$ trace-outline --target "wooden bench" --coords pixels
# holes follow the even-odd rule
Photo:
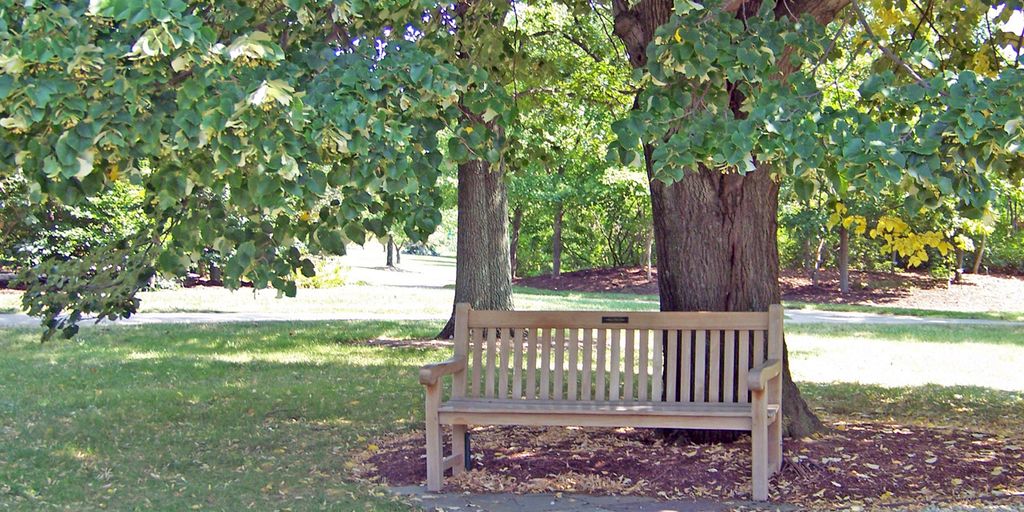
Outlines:
[[[740,430],[751,431],[753,498],[767,500],[769,476],[780,469],[782,460],[781,391],[783,309],[773,304],[768,312],[518,312],[474,311],[465,303],[456,306],[454,356],[447,361],[422,367],[419,377],[426,390],[427,487],[432,491],[441,490],[444,471],[463,472],[468,425],[593,426]],[[441,425],[452,425],[452,454],[444,458],[442,453]],[[442,402],[442,376],[453,375],[450,400]]]

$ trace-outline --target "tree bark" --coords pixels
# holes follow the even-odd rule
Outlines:
[[[757,170],[744,176],[705,169],[688,170],[683,179],[672,184],[651,180],[651,193],[658,264],[661,307],[663,311],[766,311],[769,305],[780,301],[779,260],[777,243],[778,185],[769,177],[769,169],[760,165]],[[652,40],[656,28],[668,20],[673,8],[673,0],[642,0],[632,7],[627,0],[613,0],[614,31],[624,44],[633,67],[645,67],[647,46]],[[787,349],[784,353],[783,398],[786,433],[794,437],[803,437],[825,428],[805,403],[791,377]],[[824,24],[830,21],[850,0],[786,0],[776,6],[777,16],[809,14]],[[756,14],[760,0],[730,0],[720,7],[743,16]],[[698,431],[686,437],[700,441],[725,440],[735,434],[712,431]],[[649,145],[644,151],[648,174],[652,178],[652,149]]]
[[[507,190],[503,179],[504,169],[492,170],[488,161],[476,160],[459,165],[458,172],[458,205],[455,303],[468,302],[473,308],[493,310],[512,310],[510,255],[509,251]],[[454,334],[454,306],[452,315],[438,336],[439,339],[450,339]]]
[[[644,251],[645,270],[647,282],[652,280],[654,233],[653,224],[646,230],[645,243],[645,253]]]
[[[972,268],[972,274],[978,274],[983,260],[983,256],[986,245],[987,240],[987,236],[983,234],[982,239],[976,252],[975,257]]]
[[[390,268],[394,268],[394,252],[395,246],[393,241],[393,237],[389,236],[386,245],[386,266]]]
[[[564,213],[564,204],[560,199],[555,206],[555,212],[553,222],[552,251],[552,277],[559,277],[561,273],[562,236],[562,224]]]
[[[514,209],[512,221],[510,248],[510,257],[511,277],[514,278],[518,276],[518,259],[517,259],[519,240],[523,216],[523,210],[521,206],[518,206]]]
[[[839,232],[840,238],[839,256],[840,290],[841,294],[845,294],[849,292],[849,232],[846,227],[840,226]]]

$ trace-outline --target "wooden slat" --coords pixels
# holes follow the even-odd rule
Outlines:
[[[605,383],[606,363],[605,359],[606,345],[606,329],[598,329],[596,346],[597,354],[597,361],[594,400],[604,400],[606,395],[605,392]]]
[[[636,331],[628,328],[625,332],[625,343],[624,347],[625,351],[624,360],[624,373],[622,399],[626,401],[633,401],[635,396],[634,393],[634,376],[635,372],[634,363],[634,356],[636,340]]]
[[[610,370],[609,395],[609,400],[614,401],[619,400],[620,394],[620,382],[621,350],[620,329],[611,329],[610,355],[609,366]]]
[[[767,359],[783,359],[783,330],[784,314],[782,306],[778,304],[769,306],[769,323],[770,321],[768,336],[768,352]]]
[[[768,314],[764,312],[617,312],[595,311],[474,311],[470,318],[470,327],[487,327],[586,328],[681,329],[685,330],[698,329],[768,329]],[[625,317],[626,323],[620,322]]]
[[[500,348],[500,362],[499,371],[498,394],[498,398],[507,398],[509,390],[509,367],[510,349],[511,342],[509,329],[501,329],[500,333],[500,337],[498,341]]]
[[[496,329],[489,328],[484,331],[484,336],[486,340],[485,373],[485,396],[489,398],[495,396],[495,386],[496,340],[497,334]]]
[[[513,372],[512,397],[517,400],[523,398],[523,388],[522,384],[523,376],[523,354],[524,350],[523,341],[523,329],[513,329],[512,333],[513,367]]]
[[[693,361],[693,348],[692,331],[685,330],[680,332],[681,341],[680,346],[681,362],[679,371],[680,383],[680,391],[679,402],[688,402],[692,400],[691,393],[692,389],[691,384],[693,377],[694,362]]]
[[[707,338],[707,331],[703,330],[696,330],[694,340],[695,348],[693,369],[694,367],[693,401],[697,403],[703,403],[707,401],[705,397],[706,389],[706,380],[708,375],[707,358],[708,343]]]
[[[530,327],[527,331],[526,383],[526,399],[532,400],[536,399],[536,376],[537,354],[537,340],[536,329]]]
[[[554,376],[553,383],[552,398],[559,400],[564,399],[564,363],[565,341],[565,330],[558,327],[555,331],[555,359],[553,367]]]
[[[468,358],[469,352],[469,337],[468,318],[470,314],[470,306],[466,303],[458,303],[455,307],[454,353],[456,357]],[[452,398],[460,398],[465,397],[467,381],[466,374],[466,369],[453,375],[452,394]]]
[[[540,341],[541,345],[540,379],[540,388],[538,396],[541,400],[548,399],[550,394],[550,385],[551,363],[550,356],[551,342],[550,329],[544,327],[541,331]]]
[[[708,372],[708,402],[716,403],[722,401],[720,394],[721,388],[721,359],[722,331],[710,331],[709,333]]]
[[[480,387],[481,381],[482,357],[483,344],[482,333],[483,329],[475,329],[472,333],[470,343],[473,351],[472,380],[471,390],[472,396],[477,397],[481,396],[481,391]]]
[[[653,331],[653,354],[652,358],[651,401],[662,401],[662,385],[663,379],[662,375],[663,361],[663,342],[665,331],[659,330]]]
[[[666,332],[668,340],[667,343],[668,347],[667,351],[666,366],[667,377],[666,402],[675,402],[679,401],[679,396],[678,392],[679,388],[678,374],[679,364],[679,339],[680,333],[676,330],[671,330]]]
[[[754,332],[753,358],[751,361],[751,367],[762,364],[765,360],[765,331],[758,330]]]
[[[737,402],[742,403],[749,403],[749,394],[747,384],[747,376],[750,366],[750,331],[742,330],[737,332],[739,338],[737,346],[738,346],[737,379]]]
[[[581,387],[582,387],[581,400],[590,400],[592,392],[592,376],[594,372],[592,367],[593,363],[593,330],[588,328],[583,330],[583,360],[582,369],[583,373]]]
[[[569,370],[568,377],[568,382],[567,399],[572,401],[577,399],[578,393],[578,369],[579,333],[579,329],[570,329],[568,333],[566,344],[568,352],[568,366]]]
[[[736,362],[736,331],[725,331],[723,353],[724,357],[723,368],[723,401],[729,403],[736,402],[735,390]]]
[[[639,331],[639,353],[638,360],[639,364],[638,373],[638,388],[637,392],[638,400],[643,401],[648,400],[648,381],[650,365],[649,354],[650,334],[649,330],[644,329]]]

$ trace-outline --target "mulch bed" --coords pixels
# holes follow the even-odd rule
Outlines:
[[[817,281],[813,282],[804,272],[784,270],[779,278],[783,299],[816,303],[835,303],[968,311],[1018,311],[1020,306],[1018,297],[1024,293],[1024,278],[1017,276],[1006,276],[964,274],[960,283],[950,284],[946,279],[938,279],[922,273],[902,272],[898,273],[851,271],[851,290],[845,294],[839,294],[839,276],[836,270],[821,270]],[[643,294],[658,294],[657,269],[653,269],[652,279],[648,279],[643,267],[620,267],[581,270],[554,277],[547,275],[516,279],[516,285],[543,289],[585,292],[613,292]]]
[[[811,439],[786,441],[784,469],[771,479],[771,500],[815,509],[863,507],[903,509],[932,504],[996,503],[1024,505],[1024,440],[947,428],[928,428],[864,422],[836,422],[829,433]],[[669,499],[688,497],[727,501],[749,499],[751,490],[749,438],[730,444],[698,445],[666,442],[659,432],[648,429],[482,427],[472,430],[473,471],[446,480],[446,491],[531,493],[544,492],[639,495]],[[355,476],[394,485],[416,485],[425,482],[425,450],[421,431],[377,441],[355,457]]]

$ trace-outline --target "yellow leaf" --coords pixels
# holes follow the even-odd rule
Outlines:
[[[993,476],[998,476],[1002,474],[1004,470],[1005,469],[1001,466],[997,466],[992,470],[990,474]]]
[[[680,34],[680,30],[678,29],[675,31],[674,38],[677,43],[681,43],[682,39]]]
[[[379,451],[379,446],[375,444],[369,444],[368,447],[368,451],[372,452],[376,452]]]
[[[474,130],[475,129],[471,126],[465,128],[465,132],[468,134],[472,134]]]

